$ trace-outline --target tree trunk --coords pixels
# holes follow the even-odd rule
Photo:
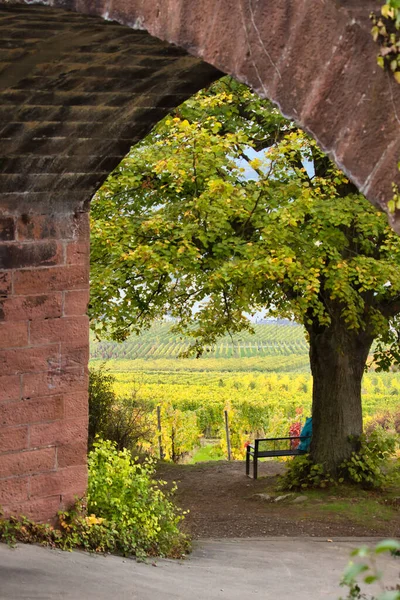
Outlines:
[[[340,320],[328,327],[308,326],[310,338],[310,361],[313,378],[313,399],[312,406],[313,428],[311,447],[311,458],[315,463],[324,464],[328,472],[335,476],[341,463],[348,458],[357,445],[357,439],[362,432],[361,384],[364,368],[373,339],[374,337],[363,332],[347,330]]]

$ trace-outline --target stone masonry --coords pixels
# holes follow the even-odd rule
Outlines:
[[[88,216],[85,212],[74,215],[32,215],[24,214],[0,217],[0,371],[0,503],[5,511],[33,516],[38,519],[47,519],[72,502],[74,494],[83,494],[86,487],[88,326],[86,311],[88,299],[88,259],[89,253]]]

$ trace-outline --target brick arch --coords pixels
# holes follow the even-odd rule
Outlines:
[[[397,178],[396,161],[400,153],[400,99],[389,78],[375,66],[376,49],[369,36],[368,10],[379,2],[366,2],[362,11],[355,0],[338,1],[234,0],[51,0],[51,6],[0,2],[0,503],[7,512],[21,512],[39,519],[51,519],[57,511],[86,489],[86,465],[88,325],[85,314],[88,294],[88,204],[95,190],[126,153],[169,110],[223,73],[230,73],[278,103],[282,111],[310,131],[372,201],[383,204],[391,194],[390,183]]]
[[[312,134],[322,147],[372,202],[383,207],[392,194],[391,182],[400,182],[397,164],[400,153],[400,93],[393,80],[376,65],[377,48],[371,37],[369,15],[372,9],[379,13],[381,0],[332,0],[302,0],[296,3],[285,0],[145,0],[41,0],[41,4],[75,11],[63,17],[75,28],[85,26],[83,16],[92,15],[124,25],[137,31],[146,31],[156,38],[176,46],[246,83],[261,95],[277,103],[284,115],[294,119],[299,125]],[[8,0],[3,11],[10,11],[18,0]],[[51,17],[39,8],[45,24]],[[111,36],[116,26],[108,22]],[[29,15],[34,8],[31,4],[25,8]],[[53,48],[50,40],[47,48]]]

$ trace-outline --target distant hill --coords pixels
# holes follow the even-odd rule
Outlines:
[[[303,327],[295,323],[279,320],[281,321],[269,321],[254,325],[255,332],[253,335],[247,332],[235,336],[233,342],[228,335],[221,339],[217,344],[204,354],[204,358],[224,358],[257,357],[303,355],[308,355],[308,348]],[[124,359],[130,360],[137,359],[176,359],[190,344],[190,340],[171,333],[172,323],[156,323],[151,329],[138,336],[131,336],[127,341],[120,343],[105,341],[98,342],[91,338],[91,358],[104,360],[115,359],[119,360]]]

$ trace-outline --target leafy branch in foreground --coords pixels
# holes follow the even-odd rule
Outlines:
[[[385,553],[390,553],[394,556],[399,556],[400,552],[400,542],[396,540],[385,540],[380,542],[373,548],[363,546],[353,551],[350,555],[361,559],[357,562],[350,562],[344,573],[341,585],[348,588],[348,594],[344,600],[356,599],[373,600],[400,600],[400,585],[393,587],[388,587],[385,583],[382,571],[378,568],[377,559],[378,556]],[[377,585],[380,590],[377,595],[366,595],[359,586],[364,584],[367,586],[373,584]]]
[[[393,75],[398,84],[400,81],[400,0],[388,0],[381,8],[381,15],[377,15],[372,12],[370,17],[373,25],[371,32],[374,41],[378,43],[380,48],[377,60],[380,67],[388,69]]]

